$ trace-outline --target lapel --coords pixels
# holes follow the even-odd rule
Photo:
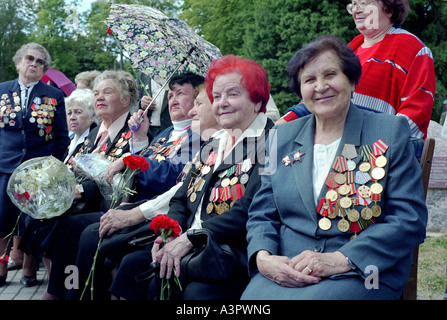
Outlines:
[[[316,223],[319,217],[315,214],[316,208],[314,201],[312,173],[313,169],[313,159],[315,123],[315,118],[313,114],[303,127],[294,141],[295,145],[293,152],[299,151],[307,156],[302,157],[302,161],[292,164],[296,185],[304,205],[307,210]],[[363,126],[363,115],[352,103],[347,115],[344,131],[336,155],[337,156],[341,155],[345,144],[352,144],[356,146],[357,150],[361,143],[361,130]],[[324,184],[318,198],[324,197],[328,190],[328,186]],[[362,157],[358,154],[356,158],[352,159],[357,165]],[[293,162],[293,153],[288,156]],[[331,167],[330,172],[336,172]]]

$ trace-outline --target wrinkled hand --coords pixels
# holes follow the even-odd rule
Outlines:
[[[152,97],[148,96],[144,96],[141,98],[140,105],[140,109],[145,110],[151,103],[154,99]],[[155,100],[150,107],[149,111],[150,110],[154,110],[156,107],[156,105]]]
[[[149,129],[150,123],[146,113],[142,110],[140,109],[132,115],[128,122],[129,129],[130,128],[132,128],[133,134],[133,138],[135,142],[145,141],[147,138],[147,134]],[[135,127],[135,131],[133,130]]]
[[[104,176],[106,182],[110,185],[112,185],[113,181],[113,178],[115,174],[120,172],[124,170],[125,166],[121,157],[110,164],[108,166],[106,169]]]
[[[175,268],[176,274],[178,277],[180,274],[180,265],[181,259],[193,249],[193,245],[192,244],[187,237],[186,232],[177,238],[170,237],[166,240],[166,244],[160,249],[160,247],[162,244],[162,240],[161,236],[156,239],[152,248],[152,258],[154,262],[160,264],[160,277],[163,278],[169,279],[172,275],[173,268]]]
[[[351,269],[347,263],[346,258],[342,253],[337,251],[333,252],[323,253],[307,250],[291,259],[290,266],[296,270],[308,274],[312,274],[312,276],[323,277],[327,277],[336,274],[347,272]]]
[[[144,216],[138,206],[134,208],[129,210],[113,209],[108,210],[100,219],[99,235],[102,239],[105,236],[109,236],[117,231],[122,229],[128,226],[134,225],[144,220]]]
[[[257,253],[256,259],[258,270],[268,279],[275,282],[280,285],[286,287],[303,287],[311,284],[315,284],[319,282],[321,278],[311,275],[306,274],[293,268],[290,264],[291,260],[285,256],[272,255],[266,251],[262,250]]]

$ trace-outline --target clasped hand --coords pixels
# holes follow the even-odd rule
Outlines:
[[[170,237],[166,238],[166,244],[162,246],[163,242],[162,238],[158,237],[154,242],[151,253],[152,253],[152,258],[154,263],[160,263],[160,278],[170,279],[174,268],[177,276],[181,275],[180,274],[180,265],[181,259],[189,253],[193,248],[192,244],[187,237],[186,233],[185,233],[176,238]]]
[[[267,278],[285,287],[302,287],[320,282],[322,277],[327,277],[334,274],[343,273],[349,271],[350,269],[343,254],[339,252],[327,253],[320,253],[307,250],[296,256],[291,259],[285,256],[272,255],[264,249],[257,253],[256,259],[258,270]]]

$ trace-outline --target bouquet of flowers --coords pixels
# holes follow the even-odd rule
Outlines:
[[[129,155],[123,159],[124,164],[126,167],[124,172],[122,175],[126,179],[120,178],[117,183],[113,183],[111,196],[112,202],[110,209],[114,209],[123,195],[136,192],[128,187],[129,183],[138,171],[145,172],[149,167],[148,161],[143,157],[139,156]],[[91,301],[93,299],[93,293],[94,289],[93,285],[94,281],[94,274],[97,257],[102,240],[101,237],[98,243],[96,252],[94,256],[92,266],[80,299],[82,300],[89,284],[90,284]],[[84,172],[88,173],[97,178],[99,173],[103,169],[95,168],[96,164],[92,163],[87,165],[92,158],[87,157],[85,161],[77,162],[79,164],[83,167]],[[101,173],[104,177],[105,170]],[[94,181],[98,183],[98,179]],[[104,179],[104,183],[107,184],[107,183]],[[104,165],[105,161],[101,163]],[[97,170],[94,175],[94,171]]]
[[[74,174],[60,161],[52,156],[46,156],[27,160],[15,169],[8,182],[7,188],[7,192],[13,203],[23,212],[35,219],[47,219],[59,216],[71,207],[74,197],[76,181]]]
[[[157,234],[158,232],[161,236],[163,241],[161,248],[166,244],[166,239],[170,236],[177,237],[180,235],[181,229],[178,222],[163,214],[160,214],[153,218],[150,224],[150,228]],[[162,279],[162,282],[160,296],[160,300],[169,300],[171,293],[171,286],[170,279]],[[176,273],[174,267],[173,273],[174,281],[181,291],[182,289],[181,284],[179,279]],[[165,297],[165,291],[167,291],[166,298]]]
[[[8,182],[7,189],[7,193],[11,200],[21,211],[13,229],[5,238],[9,238],[5,251],[0,258],[0,263],[8,263],[8,258],[7,252],[11,240],[23,212],[35,219],[48,219],[62,215],[66,211],[71,207],[74,198],[76,182],[74,174],[67,166],[57,159],[52,156],[46,156],[27,160],[15,169]]]

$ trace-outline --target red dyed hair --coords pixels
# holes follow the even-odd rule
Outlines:
[[[245,90],[249,91],[249,98],[254,103],[262,102],[260,112],[266,113],[266,106],[270,96],[270,85],[268,81],[268,76],[266,70],[259,64],[251,60],[243,59],[237,56],[231,54],[229,55],[223,56],[213,61],[209,67],[205,81],[206,85],[206,92],[212,104],[214,100],[212,93],[214,81],[218,76],[230,73],[237,73],[242,76],[241,83]]]

